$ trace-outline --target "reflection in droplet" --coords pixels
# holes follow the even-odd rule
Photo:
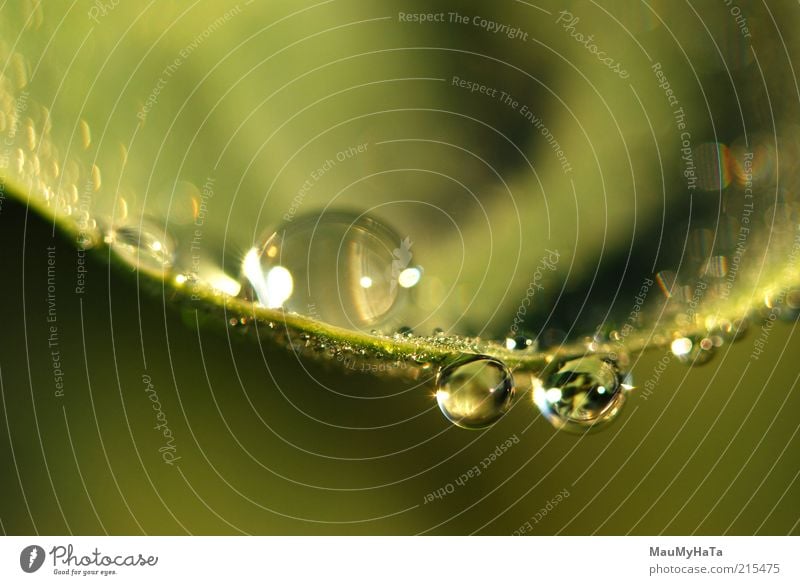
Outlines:
[[[159,225],[145,218],[141,218],[138,223],[131,223],[119,226],[113,229],[106,235],[105,240],[116,253],[120,257],[140,270],[158,273],[171,267],[174,261],[175,245],[170,235],[165,233],[164,225]]]
[[[533,400],[542,413],[556,428],[576,432],[582,432],[598,428],[615,418],[625,401],[625,392],[630,389],[629,385],[623,383],[618,368],[613,361],[595,356],[588,356],[571,360],[561,364],[544,379],[534,381]]]
[[[246,253],[242,263],[243,295],[269,308],[279,308],[314,317],[333,325],[361,329],[385,323],[406,285],[400,279],[411,256],[410,247],[388,228],[368,216],[341,212],[299,216],[268,232],[263,242]]]
[[[398,277],[398,284],[404,288],[410,288],[418,284],[421,278],[422,274],[421,270],[416,267],[411,268],[407,268],[401,271]]]
[[[437,388],[436,397],[439,407],[446,418],[458,426],[467,429],[479,429],[487,427],[495,422],[510,409],[514,393],[513,379],[507,367],[500,361],[489,356],[473,355],[444,367],[439,371],[436,381]]]
[[[689,365],[701,365],[706,363],[711,360],[716,346],[712,337],[680,337],[673,340],[670,347],[673,354],[680,362]]]

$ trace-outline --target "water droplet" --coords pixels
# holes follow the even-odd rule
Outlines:
[[[513,377],[504,363],[492,357],[474,354],[442,368],[437,375],[437,389],[436,396],[439,407],[446,418],[458,426],[467,429],[481,429],[489,426],[498,420],[510,408],[514,393]]]
[[[243,291],[246,297],[270,308],[280,308],[316,318],[334,325],[365,330],[386,322],[403,294],[403,285],[397,280],[411,257],[410,240],[403,240],[390,229],[368,216],[351,213],[330,212],[296,217],[269,231],[261,244],[247,252],[242,265]]]
[[[205,214],[207,202],[203,200],[199,188],[194,184],[188,181],[181,180],[176,182],[173,186],[166,186],[159,192],[161,196],[155,197],[155,205],[154,214],[165,217],[171,225],[195,225],[195,221],[199,219],[203,221],[197,221],[197,228],[203,225],[205,217],[199,218],[201,211]]]
[[[535,341],[532,337],[525,335],[518,335],[514,336],[508,337],[505,340],[505,347],[510,350],[535,350],[537,345]]]
[[[764,303],[767,310],[764,317],[769,320],[773,320],[777,317],[785,321],[792,322],[796,320],[800,317],[800,288],[791,287],[780,291],[769,291],[765,294]]]
[[[94,192],[99,191],[102,185],[102,179],[100,170],[97,165],[92,165],[91,172],[91,186]]]
[[[105,240],[119,256],[140,270],[154,272],[160,274],[163,270],[171,267],[174,261],[174,254],[175,246],[171,237],[166,233],[163,225],[159,225],[143,217],[140,222],[131,223],[114,228],[106,235]]]
[[[737,341],[746,335],[749,324],[747,317],[731,320],[722,318],[708,317],[706,320],[706,327],[708,331],[721,337],[726,342]]]
[[[612,360],[593,356],[588,356],[567,361],[561,364],[542,380],[536,380],[534,384],[533,400],[543,414],[556,428],[576,432],[582,432],[598,428],[615,418],[625,401],[625,393],[629,386],[623,384],[618,368]]]
[[[80,131],[82,147],[86,150],[91,146],[92,140],[91,133],[91,129],[89,125],[83,118],[80,122]]]
[[[671,350],[674,356],[682,363],[690,365],[701,365],[710,361],[713,356],[715,348],[714,340],[710,337],[704,337],[694,336],[692,337],[680,337],[672,341],[671,346]]]
[[[402,337],[409,337],[407,338],[413,337],[413,330],[411,327],[405,326],[401,326],[397,331],[398,334]]]

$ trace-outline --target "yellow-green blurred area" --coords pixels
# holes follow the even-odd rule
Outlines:
[[[749,301],[779,260],[769,253],[776,201],[796,211],[799,159],[796,2],[577,2],[265,1],[166,3],[117,1],[58,6],[28,0],[0,7],[0,267],[3,291],[0,306],[0,527],[6,534],[472,534],[797,534],[800,515],[797,338],[794,321],[752,322],[743,340],[722,346],[709,364],[689,369],[661,349],[632,357],[634,389],[620,418],[603,431],[578,436],[554,430],[523,392],[508,414],[484,432],[450,426],[436,406],[430,376],[412,382],[381,371],[363,373],[337,360],[305,360],[266,341],[271,332],[244,335],[224,319],[209,327],[198,305],[182,306],[118,258],[83,251],[59,229],[88,209],[99,231],[139,222],[142,217],[170,233],[185,254],[200,216],[203,234],[196,239],[201,257],[237,279],[243,253],[286,216],[330,209],[365,211],[413,242],[414,263],[425,268],[406,320],[467,334],[504,336],[545,250],[558,250],[562,258],[532,306],[529,325],[586,333],[610,314],[627,316],[643,278],[684,265],[691,229],[716,227],[725,213],[739,218],[745,195],[736,149],[746,140],[756,146],[755,170],[765,177],[757,187],[751,256],[740,278],[753,285],[736,293]],[[688,189],[682,153],[688,132],[701,188]]]

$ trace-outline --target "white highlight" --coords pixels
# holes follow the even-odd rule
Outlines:
[[[281,266],[275,266],[269,270],[266,276],[265,297],[265,303],[268,308],[279,308],[291,295],[293,291],[293,281],[290,271]]]
[[[220,275],[216,275],[210,279],[211,286],[218,291],[231,296],[237,296],[241,289],[241,284],[235,280],[223,273],[218,274]]]
[[[562,393],[561,389],[557,388],[551,388],[545,391],[545,396],[546,400],[550,403],[555,403],[560,401],[562,397]]]
[[[398,279],[398,283],[401,287],[406,288],[410,288],[416,285],[420,280],[422,275],[420,270],[417,268],[406,268],[400,272]]]
[[[691,351],[693,344],[691,340],[685,337],[683,337],[674,340],[671,345],[671,349],[672,353],[678,357],[687,355]]]
[[[251,248],[244,257],[242,266],[244,275],[252,286],[260,303],[268,308],[280,308],[293,292],[293,279],[289,270],[282,266],[274,266],[264,275],[261,265],[259,249]]]

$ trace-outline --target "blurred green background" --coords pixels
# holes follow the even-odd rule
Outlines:
[[[82,299],[60,292],[58,311],[66,395],[56,398],[47,339],[45,246],[55,243],[58,255],[58,286],[67,289],[76,255],[66,240],[50,238],[50,226],[11,204],[0,215],[3,250],[2,265],[6,288],[0,315],[2,324],[2,504],[0,516],[7,534],[66,534],[212,533],[303,534],[511,533],[530,521],[534,534],[655,534],[784,534],[798,531],[798,393],[796,358],[800,345],[795,325],[777,324],[769,337],[766,354],[756,361],[749,359],[757,332],[727,348],[711,364],[691,370],[672,360],[649,397],[634,393],[619,421],[604,431],[579,437],[554,431],[526,399],[486,432],[468,432],[446,424],[427,388],[298,361],[286,352],[261,352],[252,339],[193,329],[158,298],[139,297],[128,276],[111,273],[103,262],[89,264],[90,287]],[[155,416],[142,382],[145,359],[181,458],[174,467],[162,461]],[[520,440],[478,475],[458,486],[455,481],[515,434]],[[635,362],[634,379],[641,384],[653,375],[663,354],[654,351]],[[564,489],[571,494],[535,525],[532,518]],[[453,484],[453,493],[425,504],[426,495]],[[344,399],[321,385],[355,396]]]
[[[234,275],[243,252],[286,212],[309,173],[340,150],[365,142],[369,153],[327,173],[304,202],[304,211],[334,206],[369,210],[415,242],[415,261],[426,268],[411,323],[502,336],[545,247],[560,249],[566,260],[535,306],[532,329],[549,318],[587,332],[610,311],[627,315],[643,276],[681,263],[688,227],[713,224],[732,192],[688,197],[679,162],[681,140],[651,64],[659,59],[688,114],[695,142],[735,142],[743,133],[797,135],[796,80],[793,75],[797,5],[778,2],[746,9],[756,54],[723,1],[689,4],[627,2],[501,2],[337,2],[200,2],[185,6],[80,3],[67,10],[28,1],[0,9],[3,133],[25,94],[27,103],[2,176],[24,193],[20,204],[4,189],[0,211],[2,416],[0,420],[0,521],[6,534],[416,534],[687,534],[797,534],[800,515],[795,324],[775,324],[760,359],[751,358],[760,323],[738,344],[726,345],[709,365],[689,370],[672,359],[662,374],[657,350],[634,360],[634,383],[654,382],[653,394],[633,393],[620,420],[605,431],[579,437],[555,431],[524,395],[500,422],[484,432],[470,432],[448,425],[437,409],[429,381],[416,383],[350,371],[339,363],[306,362],[220,323],[197,328],[195,316],[158,291],[144,290],[130,266],[89,255],[84,293],[76,294],[76,243],[23,204],[61,176],[60,188],[91,193],[93,215],[102,226],[149,216],[185,244],[182,195],[213,177],[214,192],[203,238],[203,257]],[[453,86],[453,76],[505,88],[545,120],[575,169],[566,174],[549,145],[515,109]],[[473,25],[401,23],[397,14],[440,11],[514,24],[529,33],[529,40],[511,39]],[[581,16],[578,27],[626,65],[630,79],[616,77],[554,21],[562,9]],[[48,246],[55,246],[55,299],[64,396],[56,395],[48,326]],[[173,465],[158,450],[165,445],[143,377],[148,375],[174,439]],[[148,101],[170,63],[185,53],[154,100]],[[483,468],[482,462],[510,439],[511,445]],[[455,291],[435,310],[441,289]]]

